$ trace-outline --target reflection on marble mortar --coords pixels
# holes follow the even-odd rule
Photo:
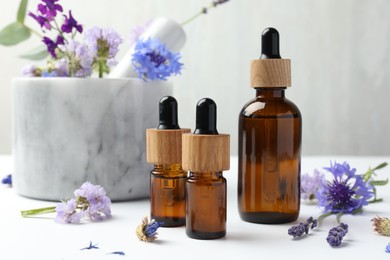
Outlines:
[[[171,94],[172,89],[168,82],[153,82],[147,83],[137,79],[67,79],[15,79],[13,83],[14,119],[14,138],[13,146],[15,171],[14,184],[16,190],[19,194],[29,197],[48,200],[59,200],[71,197],[74,190],[87,180],[93,183],[102,185],[112,200],[129,200],[148,197],[149,193],[149,174],[152,167],[145,162],[145,128],[156,127],[158,120],[158,101],[162,96]]]

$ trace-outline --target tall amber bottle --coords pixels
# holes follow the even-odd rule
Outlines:
[[[206,98],[199,101],[197,105],[196,122],[196,128],[193,134],[183,134],[183,169],[190,171],[190,175],[187,179],[187,188],[186,233],[188,237],[198,239],[214,239],[226,236],[226,181],[221,172],[230,168],[230,152],[229,143],[230,137],[226,134],[218,134],[216,127],[216,105],[213,100]]]
[[[147,161],[154,164],[154,168],[151,172],[150,183],[151,218],[163,223],[162,226],[167,227],[180,226],[185,225],[186,195],[186,184],[187,172],[182,169],[181,161],[182,157],[182,133],[190,133],[190,129],[180,129],[177,118],[177,101],[172,97],[168,96],[161,99],[159,105],[159,113],[160,119],[157,129],[147,129],[146,136]]]
[[[256,91],[256,97],[245,105],[239,116],[239,146],[238,157],[239,161],[238,176],[238,204],[240,216],[244,221],[269,224],[284,223],[296,220],[299,214],[300,206],[300,163],[302,118],[299,110],[295,104],[285,98],[285,89],[291,85],[290,60],[281,58],[279,52],[279,32],[273,28],[266,28],[262,35],[262,53],[260,59],[251,62],[251,85]]]

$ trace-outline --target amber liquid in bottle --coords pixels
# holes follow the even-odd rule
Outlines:
[[[296,106],[284,96],[284,88],[256,88],[256,98],[245,105],[239,116],[239,158],[238,181],[238,204],[240,217],[247,222],[271,224],[291,222],[298,218],[300,206],[300,163],[301,141],[301,126],[302,122],[300,112]]]
[[[174,164],[170,165],[155,165],[155,169],[151,173],[150,202],[151,200],[151,218],[159,222],[163,222],[162,226],[167,227],[181,226],[185,225],[186,215],[186,184],[187,172],[183,171],[180,164]]]
[[[203,172],[201,173],[191,172],[189,177],[187,179],[187,211],[186,232],[187,236],[197,239],[214,239],[224,237],[226,234],[226,179],[222,176],[222,172]]]

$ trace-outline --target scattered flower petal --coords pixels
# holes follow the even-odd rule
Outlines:
[[[375,217],[375,218],[371,220],[373,222],[374,230],[380,234],[386,236],[390,236],[390,219],[385,217],[386,218],[382,218],[378,216]]]
[[[122,251],[115,251],[107,254],[111,254],[120,255],[124,256],[126,254]]]
[[[152,242],[157,239],[157,234],[158,236],[157,230],[160,226],[161,228],[162,223],[158,222],[153,219],[149,222],[147,217],[144,217],[142,221],[142,224],[137,227],[136,232],[137,236],[141,241],[148,242]]]
[[[87,247],[82,248],[79,250],[86,250],[95,249],[99,249],[98,245],[97,247],[98,244],[93,245],[92,242],[93,241],[90,241],[90,245]]]
[[[386,250],[385,251],[386,253],[390,253],[390,243],[388,243],[387,247],[386,245]]]
[[[329,245],[330,245],[333,247],[339,246],[341,244],[342,240],[347,233],[348,231],[348,225],[343,223],[340,224],[340,225],[329,230],[329,231],[328,235],[326,239]]]
[[[8,175],[2,179],[2,184],[6,184],[7,185],[12,186],[12,175],[10,174]]]

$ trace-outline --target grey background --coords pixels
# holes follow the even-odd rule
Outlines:
[[[281,35],[281,53],[283,57],[292,59],[292,88],[287,89],[286,96],[298,105],[303,115],[303,155],[390,155],[390,121],[388,116],[390,91],[388,84],[390,75],[390,0],[230,0],[229,2],[212,10],[186,26],[187,40],[182,52],[185,68],[180,76],[174,79],[175,95],[179,103],[180,126],[194,128],[195,106],[199,98],[212,97],[218,105],[218,127],[220,132],[231,133],[231,150],[233,154],[237,153],[237,117],[243,105],[253,97],[255,92],[249,86],[249,62],[259,56],[260,44],[260,35],[263,29],[270,26],[277,28]],[[143,24],[153,17],[166,16],[180,22],[185,20],[212,1],[200,0],[68,0],[61,2],[65,9],[72,9],[76,19],[87,27],[98,26],[115,28],[126,40],[133,26]],[[20,68],[29,62],[16,57],[24,51],[39,45],[39,38],[33,37],[28,42],[15,47],[0,47],[0,154],[11,154],[12,118],[11,79],[20,75]],[[3,1],[0,13],[0,27],[4,26],[15,19],[18,1]],[[34,10],[38,0],[29,2],[29,9]],[[123,43],[121,56],[128,45]],[[32,20],[28,19],[30,25],[34,24]]]

